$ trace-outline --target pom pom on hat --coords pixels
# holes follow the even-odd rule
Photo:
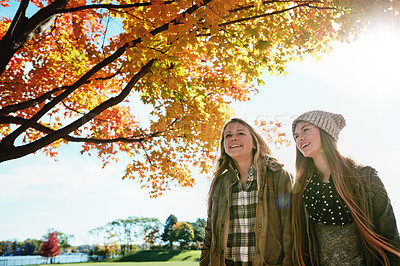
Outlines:
[[[336,141],[338,140],[339,132],[343,129],[346,124],[345,118],[341,115],[319,110],[310,111],[305,113],[301,115],[293,121],[292,126],[292,131],[294,136],[295,127],[298,122],[303,121],[310,123],[319,128],[323,130],[327,133]]]

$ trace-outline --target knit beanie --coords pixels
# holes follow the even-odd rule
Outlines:
[[[315,111],[310,111],[303,114],[293,121],[292,126],[293,135],[294,135],[296,124],[301,121],[307,122],[323,130],[327,133],[336,141],[338,140],[339,133],[341,129],[343,129],[346,124],[345,118],[341,115],[319,110],[313,110]]]

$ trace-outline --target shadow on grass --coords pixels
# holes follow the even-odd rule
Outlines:
[[[124,257],[120,257],[112,261],[127,262],[137,262],[156,261],[168,261],[172,258],[182,253],[184,253],[187,251],[174,250],[170,251],[166,251],[142,250],[144,251],[139,251],[129,254],[128,254]],[[182,260],[186,260],[191,258],[189,255]]]

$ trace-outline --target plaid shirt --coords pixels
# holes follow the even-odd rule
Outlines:
[[[234,265],[251,265],[252,258],[255,251],[255,230],[256,208],[258,198],[257,175],[257,169],[252,165],[249,170],[248,174],[248,178],[243,188],[240,181],[239,173],[236,170],[238,181],[233,185],[231,195],[230,216],[228,236],[226,259],[234,261]]]

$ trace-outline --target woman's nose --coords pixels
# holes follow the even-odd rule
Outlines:
[[[298,142],[304,139],[304,138],[303,134],[298,134],[296,140],[296,142]]]

